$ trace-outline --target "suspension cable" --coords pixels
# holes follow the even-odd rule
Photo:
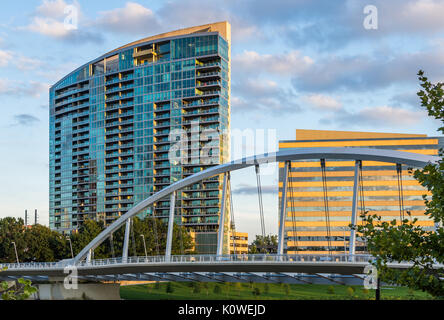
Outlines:
[[[134,257],[138,256],[137,255],[136,245],[135,241],[134,230],[134,221],[131,217],[130,219],[130,224],[131,228],[130,229],[131,233],[132,243]]]
[[[181,254],[184,255],[184,249],[183,236],[182,232],[183,224],[182,210],[179,208],[180,225],[178,229],[179,229],[180,247]]]
[[[326,166],[325,159],[321,159],[321,167],[323,186],[324,207],[325,216],[326,224],[326,230],[327,236],[328,250],[330,255],[332,254],[331,241],[330,219],[329,209],[328,198],[327,187],[326,170]]]
[[[290,189],[291,204],[292,210],[291,209],[290,212],[292,224],[292,232],[293,232],[296,255],[298,252],[298,246],[299,248],[298,241],[297,230],[295,212],[294,213],[295,205],[294,207],[295,202],[294,189],[290,184],[292,183],[288,175],[287,180],[287,191],[289,187]],[[290,160],[289,171],[290,173],[292,170],[292,163]]]
[[[362,161],[360,161],[359,164],[360,169],[359,172],[359,185],[361,210],[361,214],[364,215],[366,211],[365,207],[364,190],[363,182],[362,165]]]
[[[230,226],[232,231],[233,237],[233,251],[236,256],[236,236],[237,236],[236,232],[234,214],[233,203],[232,199],[231,178],[230,172],[228,172],[228,182],[229,192],[230,210],[231,212],[230,213],[231,219],[230,217],[231,222]],[[229,244],[229,251],[230,249],[230,242]],[[231,237],[228,238],[231,240]],[[230,251],[229,254],[231,254]]]
[[[360,159],[359,164],[359,193],[361,212],[361,220],[362,222],[366,213],[365,203],[364,188],[364,183],[362,169],[362,162]],[[366,245],[366,241],[364,238],[364,251],[366,251],[367,250]]]
[[[265,229],[264,212],[263,207],[262,192],[260,174],[260,170],[259,165],[255,165],[255,169],[257,181],[258,196],[259,202],[260,219],[261,225],[261,230],[264,243],[265,241],[265,236],[266,234]]]
[[[154,208],[152,208],[152,214],[153,226],[155,239],[156,245],[156,252],[159,257],[160,254],[160,249],[158,236],[157,225]]]
[[[110,240],[111,250],[112,258],[115,258],[114,244],[113,241],[113,233],[111,233],[110,236]]]
[[[404,202],[403,197],[404,199],[403,192],[402,173],[402,165],[400,164],[396,164],[397,171],[398,189],[399,206],[400,210],[400,222],[402,223],[404,219]]]

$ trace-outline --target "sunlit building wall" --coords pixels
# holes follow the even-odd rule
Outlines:
[[[321,163],[319,159],[315,160],[292,161],[289,173],[289,182],[287,194],[287,210],[285,224],[285,251],[289,253],[344,253],[349,251],[349,241],[352,205],[353,184],[355,161],[345,160],[326,160],[326,189],[322,180]],[[431,137],[421,134],[408,134],[307,130],[296,130],[296,140],[280,141],[279,148],[346,147],[389,149],[436,156],[444,143],[443,137]],[[362,161],[362,195],[358,202],[358,225],[362,222],[359,215],[367,210],[369,214],[377,214],[387,221],[395,219],[400,220],[401,212],[397,165],[373,161]],[[401,174],[403,189],[402,196],[405,218],[408,210],[414,218],[418,219],[421,226],[429,230],[434,228],[434,223],[424,215],[425,208],[422,196],[428,192],[413,178],[406,166],[402,166]],[[284,163],[279,163],[279,197],[282,197],[283,175]],[[358,238],[356,253],[366,252],[366,243]],[[324,196],[324,188],[327,192],[329,220],[326,215]]]

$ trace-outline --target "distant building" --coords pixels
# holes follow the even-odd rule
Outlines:
[[[326,185],[330,224],[327,223],[324,205],[324,187],[320,160],[292,161],[289,176],[287,211],[285,222],[285,253],[341,253],[348,252],[350,231],[354,170],[355,162],[348,160],[327,160],[325,165]],[[403,201],[404,212],[408,211],[419,220],[419,225],[429,230],[434,228],[434,223],[424,215],[425,208],[422,195],[428,193],[408,172],[407,167],[403,166],[399,177],[396,165],[372,161],[362,161],[362,185],[365,210],[372,214],[378,214],[385,220],[400,220],[401,204]],[[430,155],[437,155],[440,148],[444,146],[444,137],[429,137],[423,134],[409,134],[308,130],[296,130],[296,140],[279,141],[279,148],[344,147],[355,147],[387,149]],[[279,197],[282,193],[284,163],[279,163]],[[365,242],[357,240],[356,254],[366,252]],[[403,191],[401,199],[398,184],[398,177],[402,179]],[[358,210],[358,224],[361,221]]]
[[[231,232],[230,235],[230,254],[248,254],[248,233],[238,232]]]

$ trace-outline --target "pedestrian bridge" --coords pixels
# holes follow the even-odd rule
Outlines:
[[[358,148],[299,148],[297,149],[285,149],[278,152],[245,158],[209,168],[170,185],[136,205],[104,230],[74,257],[60,262],[4,264],[7,270],[0,273],[0,279],[11,280],[23,277],[38,281],[48,281],[65,277],[67,270],[75,270],[79,279],[94,281],[144,280],[157,281],[163,280],[186,281],[237,281],[312,283],[337,283],[344,284],[362,282],[365,267],[374,259],[370,255],[355,255],[355,245],[356,234],[354,229],[350,229],[349,253],[340,255],[324,255],[284,254],[284,232],[287,203],[288,175],[292,160],[320,159],[325,166],[325,159],[355,160],[351,219],[350,224],[356,225],[358,196],[362,161],[376,161],[396,164],[399,169],[402,165],[413,167],[422,167],[439,161],[438,157],[413,153],[382,149]],[[225,228],[218,229],[217,255],[171,255],[174,216],[175,212],[175,195],[182,189],[203,180],[223,174],[222,196],[219,222],[219,226],[223,225],[227,213],[226,203],[230,196],[230,172],[255,166],[258,185],[259,202],[262,206],[259,169],[262,164],[285,162],[283,187],[279,213],[278,249],[276,254],[240,255],[223,255],[223,243]],[[158,201],[169,198],[170,202],[168,229],[165,256],[128,257],[128,245],[132,218]],[[122,257],[94,261],[94,250],[122,226],[126,226]],[[407,262],[390,264],[394,268],[407,268],[411,265]]]
[[[76,277],[80,280],[92,281],[96,282],[103,281],[199,281],[244,282],[276,282],[330,284],[362,284],[366,268],[373,259],[370,255],[304,255],[254,254],[250,255],[187,255],[171,256],[168,262],[164,256],[129,257],[124,261],[120,258],[83,261],[75,266]],[[59,262],[49,263],[27,263],[3,264],[7,269],[0,273],[0,280],[13,280],[23,277],[38,283],[65,278],[73,270],[72,259]],[[396,263],[389,266],[399,269],[408,268],[412,264],[406,263]]]

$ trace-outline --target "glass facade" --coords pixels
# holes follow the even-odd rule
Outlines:
[[[229,43],[219,32],[209,31],[194,32],[184,28],[179,36],[176,32],[170,37],[148,39],[115,50],[79,68],[50,88],[50,228],[67,234],[79,228],[85,219],[103,220],[107,226],[139,202],[174,182],[200,171],[210,166],[219,164],[228,160],[229,136],[224,134],[229,130],[230,98],[230,76]],[[188,188],[176,196],[176,221],[196,233],[196,239],[203,238],[202,245],[196,244],[197,250],[204,253],[214,251],[220,206],[221,188],[221,177],[215,177]],[[166,220],[169,214],[169,200],[164,198],[140,216],[153,216]],[[185,134],[186,145],[178,153],[180,161],[170,161],[171,149],[177,145],[177,137]],[[202,133],[213,132],[212,139],[202,139]]]
[[[324,176],[322,172],[320,160],[292,161],[288,179],[287,200],[287,211],[285,225],[285,250],[289,253],[348,253],[351,217],[354,173],[355,162],[348,160],[330,160],[326,159]],[[405,166],[401,167],[400,177],[402,177],[402,195],[399,190],[397,165],[373,161],[362,161],[362,182],[358,199],[358,224],[361,223],[360,213],[367,210],[369,214],[379,214],[386,222],[395,219],[400,220],[400,202],[405,212],[409,211],[413,217],[418,218],[420,225],[426,229],[434,229],[434,224],[424,215],[425,209],[423,197],[427,192],[413,177]],[[430,155],[437,155],[439,149],[444,146],[444,138],[419,135],[309,130],[297,130],[295,141],[280,141],[279,148],[340,147],[354,147],[388,149]],[[279,179],[280,196],[281,198],[284,175],[284,164],[280,162]],[[366,252],[365,241],[357,238],[356,253]],[[329,217],[327,221],[325,205],[328,202]],[[327,201],[323,199],[326,190]],[[325,175],[325,184],[322,180]]]

